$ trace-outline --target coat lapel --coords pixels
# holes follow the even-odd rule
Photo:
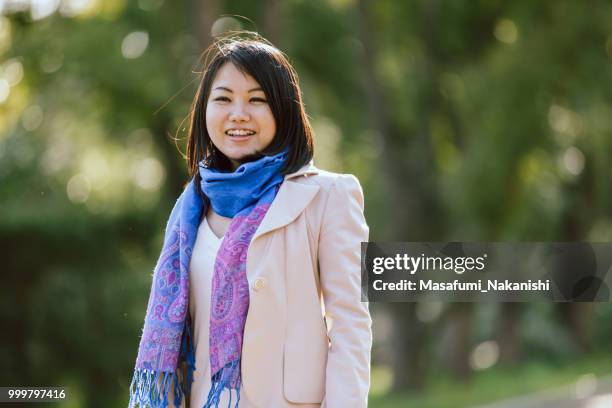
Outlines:
[[[311,174],[316,174],[320,171],[310,163],[294,173],[286,175],[284,180],[275,198],[255,234],[252,239],[253,240],[262,235],[287,225],[296,219],[304,210],[316,195],[320,188],[318,185],[313,185],[298,183],[290,179]]]

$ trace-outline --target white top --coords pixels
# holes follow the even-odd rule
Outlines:
[[[193,374],[193,379],[190,402],[192,407],[203,407],[207,399],[211,384],[211,379],[209,355],[209,327],[212,280],[216,256],[222,240],[213,233],[206,218],[200,223],[193,251],[190,267],[190,280],[189,307],[194,329],[195,364],[196,368]],[[227,407],[229,400],[229,391],[224,391],[221,396],[220,406]],[[240,407],[249,405],[244,400],[244,395],[241,391]],[[232,408],[235,406],[236,394],[232,391]]]

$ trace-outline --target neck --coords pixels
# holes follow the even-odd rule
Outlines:
[[[252,162],[257,160],[264,156],[263,155],[259,153],[254,153],[252,154],[246,155],[238,159],[229,159],[231,165],[232,171],[236,171],[237,168],[241,165],[248,162]]]

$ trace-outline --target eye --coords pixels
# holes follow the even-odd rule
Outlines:
[[[255,97],[250,99],[251,102],[263,103],[267,103],[266,99],[258,97]]]
[[[224,102],[228,102],[231,100],[227,97],[223,96],[219,96],[213,99],[215,101]]]

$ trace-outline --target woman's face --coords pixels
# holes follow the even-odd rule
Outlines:
[[[272,112],[267,102],[265,94],[256,80],[251,76],[240,71],[231,63],[225,63],[218,71],[212,85],[206,108],[206,125],[208,133],[213,143],[231,162],[235,170],[244,159],[266,148],[273,140],[276,130],[276,123]]]

